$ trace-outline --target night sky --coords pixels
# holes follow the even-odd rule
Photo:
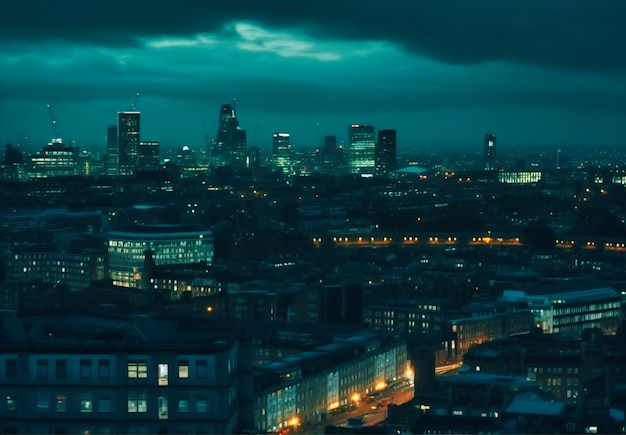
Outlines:
[[[72,138],[78,145],[104,147],[107,124],[115,124],[117,111],[129,109],[138,91],[137,107],[142,113],[142,140],[159,140],[164,146],[201,145],[206,134],[215,138],[219,106],[236,98],[240,125],[248,131],[248,145],[268,146],[273,131],[290,131],[294,147],[314,147],[322,135],[333,134],[343,143],[350,123],[367,123],[379,128],[397,128],[399,147],[439,150],[448,147],[481,147],[484,133],[496,132],[500,149],[528,146],[626,146],[626,0],[391,0],[222,0],[131,0],[0,0],[0,141],[23,144],[27,135],[29,147],[42,147],[54,134],[46,104],[51,104],[62,138]]]

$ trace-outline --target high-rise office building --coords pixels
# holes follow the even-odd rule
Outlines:
[[[374,126],[354,124],[349,127],[348,134],[348,171],[352,174],[373,175],[375,171],[375,150],[376,144]]]
[[[237,167],[246,167],[246,145],[247,140],[246,135],[246,131],[240,128],[236,115],[235,108],[230,104],[225,104],[221,106],[218,121],[218,131],[213,156],[220,165],[231,165]]]
[[[211,230],[200,230],[188,228],[180,225],[154,225],[138,227],[133,230],[119,231],[112,231],[108,233],[109,273],[114,285],[118,286],[136,288],[143,288],[148,285],[145,274],[147,249],[153,251],[152,258],[157,265],[187,264],[205,262],[209,265],[212,265],[214,251],[213,236]]]
[[[136,111],[125,111],[123,112],[118,112],[118,140],[119,160],[119,175],[132,175],[138,167],[139,157],[140,131],[140,112]]]
[[[273,134],[273,154],[274,164],[278,167],[282,169],[283,174],[288,175],[293,175],[292,151],[292,147],[289,133],[280,133],[278,132]]]
[[[139,154],[138,169],[147,170],[155,170],[159,168],[160,162],[160,146],[159,142],[155,141],[148,141],[146,142],[142,141],[139,145]]]
[[[248,158],[247,167],[256,169],[260,167],[261,163],[260,148],[256,146],[251,146],[249,149],[248,154]]]
[[[486,134],[484,140],[484,168],[487,170],[496,170],[496,134]]]
[[[334,157],[336,153],[337,145],[337,140],[336,136],[332,135],[326,135],[328,136],[324,136],[323,148],[323,152],[325,156],[330,156]]]
[[[329,173],[333,174],[338,172],[338,160],[337,140],[335,135],[328,135],[323,138],[322,148],[319,150],[318,157],[318,162],[319,166],[318,170],[320,170],[324,173]]]
[[[111,125],[107,127],[107,134],[106,138],[107,142],[106,169],[106,174],[110,176],[115,176],[119,175],[119,157],[118,138],[118,134],[117,125]]]
[[[77,163],[77,148],[64,145],[60,138],[55,138],[47,146],[42,148],[41,152],[31,156],[32,168],[31,166],[30,177],[35,178],[45,178],[59,176],[64,176],[79,175]]]
[[[385,174],[394,171],[396,168],[396,129],[381,129],[378,133],[378,139],[376,145],[375,155],[376,171],[377,174]]]

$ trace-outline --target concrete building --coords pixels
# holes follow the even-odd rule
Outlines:
[[[51,177],[79,175],[78,160],[77,151],[75,147],[64,145],[60,139],[54,139],[47,146],[42,148],[40,152],[31,157],[31,163],[30,178],[47,178]]]
[[[2,312],[2,353],[0,357],[0,382],[3,399],[0,403],[0,429],[6,433],[236,433],[238,423],[238,343],[221,334],[216,334],[205,328],[185,327],[179,322],[144,318],[98,317],[87,315],[52,315],[21,322],[9,312]]]
[[[213,257],[213,236],[211,230],[199,230],[180,225],[145,225],[147,226],[136,227],[131,231],[115,231],[109,232],[108,239],[109,265],[110,277],[115,285],[126,287],[149,288],[149,279],[145,279],[144,275],[152,262],[157,265],[196,263],[204,262],[208,265],[212,265]]]
[[[7,258],[6,277],[8,281],[27,281],[38,280],[51,285],[64,285],[73,291],[85,288],[93,281],[105,279],[108,272],[108,259],[106,252],[98,250],[90,250],[70,249],[60,250],[50,245],[27,245],[13,247]]]
[[[254,415],[256,430],[273,432],[292,429],[303,424],[313,424],[325,421],[329,414],[357,402],[395,382],[413,382],[413,370],[408,358],[405,340],[384,341],[372,332],[363,331],[348,337],[337,338],[330,343],[259,366],[254,377],[255,398]]]
[[[522,302],[527,303],[533,314],[537,326],[547,333],[565,332],[580,333],[586,328],[598,328],[607,333],[615,333],[620,321],[621,297],[617,291],[612,288],[591,283],[572,281],[525,288],[524,290],[505,290],[502,297],[503,301]]]

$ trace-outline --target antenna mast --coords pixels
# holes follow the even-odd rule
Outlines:
[[[136,110],[137,101],[139,96],[139,92],[137,92],[134,98],[130,108],[131,111],[136,111],[137,109]]]
[[[50,115],[52,126],[54,131],[54,135],[53,142],[60,142],[61,140],[60,135],[57,124],[57,121],[54,115],[52,108],[50,104],[46,104]]]

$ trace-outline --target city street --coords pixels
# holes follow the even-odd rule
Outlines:
[[[363,426],[373,426],[382,423],[386,419],[387,411],[387,406],[376,406],[380,403],[399,404],[405,403],[413,398],[414,387],[410,385],[395,389],[389,389],[385,391],[374,401],[362,400],[355,409],[344,413],[332,415],[325,421],[312,425],[303,425],[297,428],[294,433],[305,434],[323,434],[325,426],[348,426],[348,419],[353,419],[362,418]]]

